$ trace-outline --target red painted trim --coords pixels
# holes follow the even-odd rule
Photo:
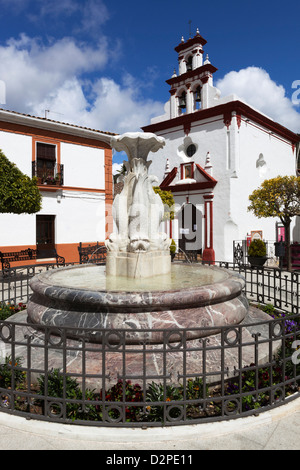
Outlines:
[[[189,48],[194,45],[195,45],[199,44],[203,46],[208,43],[207,42],[200,34],[197,34],[195,37],[190,39],[183,43],[182,41],[178,46],[175,47],[175,51],[179,53]]]
[[[190,162],[188,163],[183,163],[180,165],[181,175],[181,179],[184,179],[185,177],[184,171],[184,167],[189,166],[191,166],[191,174],[190,178],[194,179],[194,162]]]
[[[228,130],[231,124],[232,119],[232,115],[231,111],[229,111],[224,113],[223,121],[227,128]]]
[[[209,181],[215,184],[215,185],[217,184],[217,180],[214,178],[209,174],[198,164],[196,164],[196,166],[199,172]]]
[[[212,189],[215,187],[216,183],[211,182],[207,181],[209,182],[199,182],[188,184],[173,185],[165,186],[159,185],[162,190],[170,191],[173,193],[181,192],[185,192],[197,190]]]
[[[202,74],[211,73],[211,74],[215,73],[218,69],[211,64],[206,64],[197,68],[184,73],[175,77],[169,78],[171,79],[166,80],[166,83],[173,87],[174,85],[178,85],[179,83],[184,81],[188,79],[194,79],[196,75],[197,76]],[[199,77],[200,79],[201,81],[201,77]]]
[[[32,161],[36,161],[37,159],[36,153],[37,147],[37,143],[42,142],[40,143],[45,143],[49,144],[57,146],[56,147],[56,161],[57,165],[61,165],[61,141],[60,141],[56,139],[47,138],[32,136]]]
[[[300,142],[300,136],[291,131],[280,124],[268,118],[244,103],[238,100],[205,109],[201,109],[194,113],[187,114],[168,120],[146,126],[142,128],[143,131],[156,133],[160,131],[182,126],[188,123],[194,123],[220,115],[222,116],[226,113],[236,112],[236,114],[243,116],[252,120],[261,126],[275,133],[295,145],[298,142]]]
[[[189,184],[171,185],[176,176],[178,172],[176,166],[163,181],[160,185],[161,190],[171,191],[172,193],[192,191],[197,190],[212,189],[216,186],[217,182],[214,178],[205,171],[199,164],[195,164],[196,167],[201,174],[205,177],[207,181],[201,182],[197,182]],[[180,169],[181,179],[183,179],[183,168],[185,164],[181,164]],[[193,165],[193,178],[195,170]],[[204,196],[207,197],[214,197],[212,196]]]
[[[186,136],[188,136],[191,130],[191,123],[185,123],[184,126],[184,132]]]
[[[104,149],[110,149],[110,145],[101,140],[95,139],[88,137],[83,137],[78,135],[59,132],[55,130],[51,130],[25,125],[18,124],[0,120],[0,131],[16,133],[17,134],[28,135],[34,138],[40,142],[42,138],[46,142],[51,140],[81,145],[94,147]]]
[[[203,261],[215,263],[215,253],[213,247],[213,194],[204,196],[205,214],[205,246],[202,257]],[[208,225],[208,212],[209,214],[209,228]],[[208,231],[209,233],[209,245],[208,242]]]
[[[174,179],[177,174],[178,170],[177,167],[174,167],[171,171],[166,177],[163,181],[160,186],[162,189],[162,186],[167,187]]]

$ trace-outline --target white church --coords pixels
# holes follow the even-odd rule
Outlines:
[[[166,146],[153,155],[149,173],[158,176],[160,189],[172,191],[176,207],[176,217],[169,227],[169,233],[181,250],[197,250],[205,261],[223,260],[233,261],[233,240],[244,240],[259,236],[263,240],[275,242],[282,233],[279,219],[259,219],[246,210],[249,204],[248,196],[265,180],[282,175],[297,175],[299,167],[296,154],[299,147],[300,136],[291,131],[251,106],[235,95],[220,97],[220,91],[213,85],[213,78],[217,69],[204,54],[203,48],[207,42],[197,31],[196,36],[185,41],[182,37],[181,43],[175,49],[178,55],[179,68],[167,82],[170,87],[170,98],[165,107],[165,114],[152,119],[151,124],[141,128],[146,132],[152,132],[165,138]],[[300,242],[300,222],[294,219],[291,233],[294,242]]]

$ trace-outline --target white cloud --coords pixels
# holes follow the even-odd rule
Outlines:
[[[220,89],[223,97],[233,93],[263,113],[267,115],[284,126],[295,132],[300,132],[300,115],[295,109],[291,100],[286,96],[284,87],[275,83],[267,72],[263,69],[256,67],[250,67],[237,71],[232,71],[227,74],[221,79],[216,82],[216,86]]]
[[[139,92],[142,85],[125,73],[120,78],[120,84],[105,76],[105,67],[113,52],[109,49],[105,40],[94,46],[79,42],[72,38],[68,37],[54,41],[46,45],[38,38],[32,38],[22,33],[17,39],[12,38],[0,47],[0,61],[1,65],[0,78],[6,85],[6,105],[7,109],[23,112],[43,117],[46,109],[52,111],[53,115],[49,114],[50,118],[106,131],[110,131],[119,133],[138,130],[142,126],[149,123],[151,117],[161,114],[164,104],[150,100],[143,100]],[[98,74],[99,78],[87,78],[89,73]]]
[[[113,163],[112,167],[112,171],[113,175],[118,174],[122,167],[122,163]]]
[[[37,38],[30,38],[23,33],[18,39],[10,39],[4,46],[0,46],[0,61],[1,65],[0,78],[6,83],[7,99],[7,104],[10,109],[29,112],[49,94],[59,87],[63,87],[65,82],[83,73],[99,70],[105,66],[108,56],[105,43],[93,48],[85,44],[79,44],[71,38],[65,38],[56,41],[46,46]]]

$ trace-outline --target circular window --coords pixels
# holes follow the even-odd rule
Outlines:
[[[191,144],[187,147],[186,152],[187,156],[192,157],[196,152],[196,146],[193,144]]]

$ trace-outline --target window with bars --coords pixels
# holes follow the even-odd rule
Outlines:
[[[43,143],[37,143],[36,151],[37,173],[37,177],[44,182],[50,181],[55,178],[56,151],[56,145],[54,145]]]
[[[55,185],[63,185],[63,165],[58,165],[56,159],[57,161],[57,146],[53,144],[38,142],[36,144],[36,160],[32,164],[32,175],[38,177],[38,184]]]

